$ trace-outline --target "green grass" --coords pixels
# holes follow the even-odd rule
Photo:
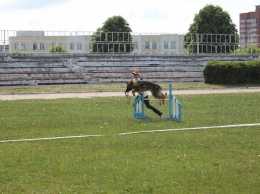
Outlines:
[[[93,134],[105,136],[97,137],[36,141],[0,143],[0,193],[161,193],[258,193],[260,189],[260,154],[259,127],[246,127],[150,133],[135,134],[122,136],[116,135],[125,132],[207,126],[253,123],[260,123],[260,102],[259,93],[239,94],[182,95],[176,96],[183,106],[183,121],[180,123],[162,120],[149,110],[145,109],[146,114],[150,116],[150,120],[133,120],[133,108],[124,97],[78,99],[35,100],[0,101],[0,140],[5,140]],[[159,106],[157,101],[150,102],[164,112],[166,117],[168,113],[168,105]]]

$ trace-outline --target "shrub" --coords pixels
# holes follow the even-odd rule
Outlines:
[[[260,53],[260,48],[258,47],[256,46],[258,45],[249,45],[242,47],[242,46],[232,52],[234,53],[238,53],[242,54],[249,53],[253,54],[254,53]]]
[[[260,83],[260,60],[253,60],[255,61],[241,62],[219,61],[212,61],[208,62],[203,71],[204,78],[204,82],[208,84],[241,84],[256,83]]]
[[[49,51],[52,53],[57,53],[55,52],[63,53],[67,53],[67,50],[61,45],[59,45],[57,46],[54,45],[50,47]]]

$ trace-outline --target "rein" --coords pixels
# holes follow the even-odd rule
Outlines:
[[[128,99],[127,104],[130,104],[130,99],[131,99],[130,95],[125,92],[125,95],[127,99]]]

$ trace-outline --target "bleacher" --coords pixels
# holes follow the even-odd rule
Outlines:
[[[258,55],[216,55],[212,54],[204,55],[175,55],[170,56],[158,55],[140,55],[118,54],[71,54],[51,54],[47,55],[31,54],[21,54],[17,55],[0,55],[0,86],[23,85],[79,84],[120,83],[128,82],[132,78],[132,71],[135,69],[139,69],[144,80],[154,82],[168,82],[172,83],[177,82],[203,82],[203,69],[208,60],[227,61],[244,61],[256,59],[260,59]]]
[[[131,73],[134,69],[138,69],[141,71],[141,75],[146,81],[157,82],[203,82],[203,77],[202,72],[203,64],[197,62],[195,63],[191,60],[172,60],[166,59],[165,61],[161,60],[157,60],[141,59],[119,59],[109,58],[100,60],[96,58],[86,58],[88,59],[76,58],[71,59],[69,58],[35,58],[10,58],[7,60],[0,60],[0,86],[25,85],[43,85],[66,84],[77,84],[100,83],[121,83],[128,82],[132,77]]]
[[[156,82],[203,82],[202,67],[177,68],[164,66],[155,68],[147,66],[132,66],[130,67],[92,67],[84,68],[84,75],[87,75],[89,78],[88,82],[94,82],[98,80],[99,83],[120,83],[129,81],[132,77],[132,73],[133,69],[139,69],[141,72],[141,77],[147,81]]]
[[[12,62],[7,63],[0,63],[0,86],[23,85],[36,85],[59,84],[75,84],[75,83],[79,84],[86,83],[81,77],[70,68],[59,62],[48,62],[46,63],[31,61],[23,63],[17,62]]]

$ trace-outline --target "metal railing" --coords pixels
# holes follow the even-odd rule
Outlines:
[[[240,39],[237,35],[229,34],[168,34],[134,33],[112,32],[103,33],[76,31],[23,31],[7,30],[0,30],[0,53],[16,54],[23,53],[41,53],[41,54],[54,52],[77,53],[118,53],[141,54],[158,54],[167,55],[196,53],[197,54],[229,53],[240,52],[240,53],[249,52],[254,53],[254,48],[260,47],[260,35],[253,35],[243,36],[243,43],[239,43]],[[248,51],[247,47],[251,47],[251,51]],[[96,38],[92,38],[94,34]]]

